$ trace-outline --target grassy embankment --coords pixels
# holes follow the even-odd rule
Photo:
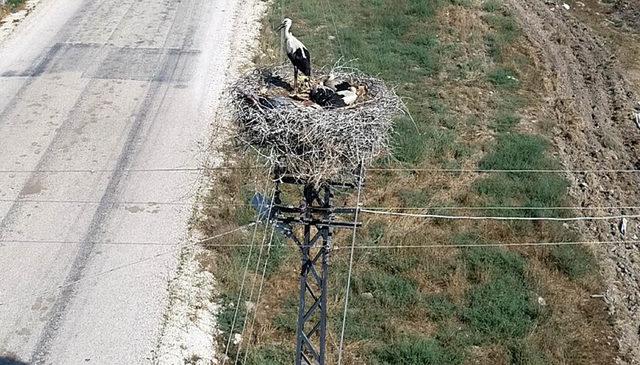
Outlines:
[[[338,3],[322,1],[276,0],[272,13],[268,16],[258,63],[272,63],[278,59],[279,37],[271,31],[283,12],[295,20],[294,31],[311,50],[316,65],[331,65],[339,58],[353,61],[363,71],[381,76],[404,97],[420,133],[408,117],[397,119],[393,156],[380,160],[379,166],[436,168],[547,169],[559,167],[546,134],[556,121],[535,121],[528,115],[542,104],[535,54],[509,10],[498,0],[477,1],[465,0],[349,0]],[[601,291],[600,276],[589,249],[581,246],[490,248],[486,247],[430,249],[357,250],[346,335],[346,364],[596,364],[613,363],[616,349],[605,305],[589,295]],[[524,209],[481,210],[436,208],[424,211],[458,214],[521,216],[567,216],[571,211],[527,209],[571,205],[566,196],[567,181],[559,174],[503,173],[371,172],[363,195],[365,206],[402,207],[519,207]],[[357,244],[380,245],[476,244],[569,241],[581,238],[574,230],[561,224],[521,222],[507,223],[384,218],[364,215],[364,228],[358,231]],[[249,364],[291,364],[295,334],[298,254],[280,239],[270,255],[263,299],[259,304],[256,330],[249,340]],[[218,320],[225,344],[249,249],[213,248],[209,257],[203,258],[220,282],[222,309]],[[214,204],[245,203],[264,181],[255,183],[251,172],[240,170],[218,177],[210,199]],[[336,354],[348,260],[345,250],[332,258],[330,350]],[[246,207],[209,209],[201,228],[212,232],[252,220],[254,213]],[[242,165],[252,165],[253,158],[231,153],[228,157]],[[251,236],[233,237],[233,243],[247,243]],[[348,244],[348,235],[336,235],[342,246]],[[252,276],[256,267],[255,252],[250,265]]]

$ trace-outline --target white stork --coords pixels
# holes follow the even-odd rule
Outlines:
[[[310,54],[308,50],[290,31],[292,20],[286,17],[278,29],[283,31],[286,42],[286,47],[287,55],[294,67],[294,92],[297,92],[298,80],[298,72],[302,72],[305,76],[310,77],[311,75],[311,65]]]

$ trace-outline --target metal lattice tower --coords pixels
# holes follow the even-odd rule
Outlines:
[[[299,302],[295,365],[324,365],[326,360],[327,312],[328,279],[332,246],[332,233],[335,228],[353,228],[359,226],[358,222],[336,221],[336,214],[353,214],[356,210],[351,208],[333,208],[332,203],[332,188],[336,186],[354,188],[351,184],[322,183],[318,188],[307,182],[276,172],[276,189],[273,208],[276,225],[300,248],[301,260],[299,290]],[[282,205],[282,195],[281,184],[292,184],[304,186],[302,199],[299,207]],[[295,233],[294,226],[301,226],[302,229]]]

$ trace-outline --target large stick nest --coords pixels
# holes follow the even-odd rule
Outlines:
[[[232,102],[239,129],[238,137],[243,144],[254,149],[274,165],[286,169],[286,173],[315,184],[325,181],[352,181],[362,165],[367,166],[376,158],[389,151],[389,140],[393,117],[401,111],[402,103],[399,97],[379,79],[367,76],[352,68],[336,68],[331,72],[337,80],[344,80],[362,91],[354,104],[344,107],[322,107],[309,99],[309,90],[294,95],[289,81],[294,79],[291,65],[256,70],[245,75],[234,85]],[[323,71],[317,71],[312,80],[321,80],[329,74]]]

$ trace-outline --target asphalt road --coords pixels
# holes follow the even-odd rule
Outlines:
[[[167,282],[172,276],[178,259],[174,247],[188,240],[188,223],[200,173],[180,171],[139,171],[151,169],[200,168],[207,154],[203,151],[210,137],[213,114],[232,55],[232,26],[249,4],[237,0],[46,0],[0,48],[0,355],[10,355],[31,364],[132,364],[153,363],[167,303]]]

